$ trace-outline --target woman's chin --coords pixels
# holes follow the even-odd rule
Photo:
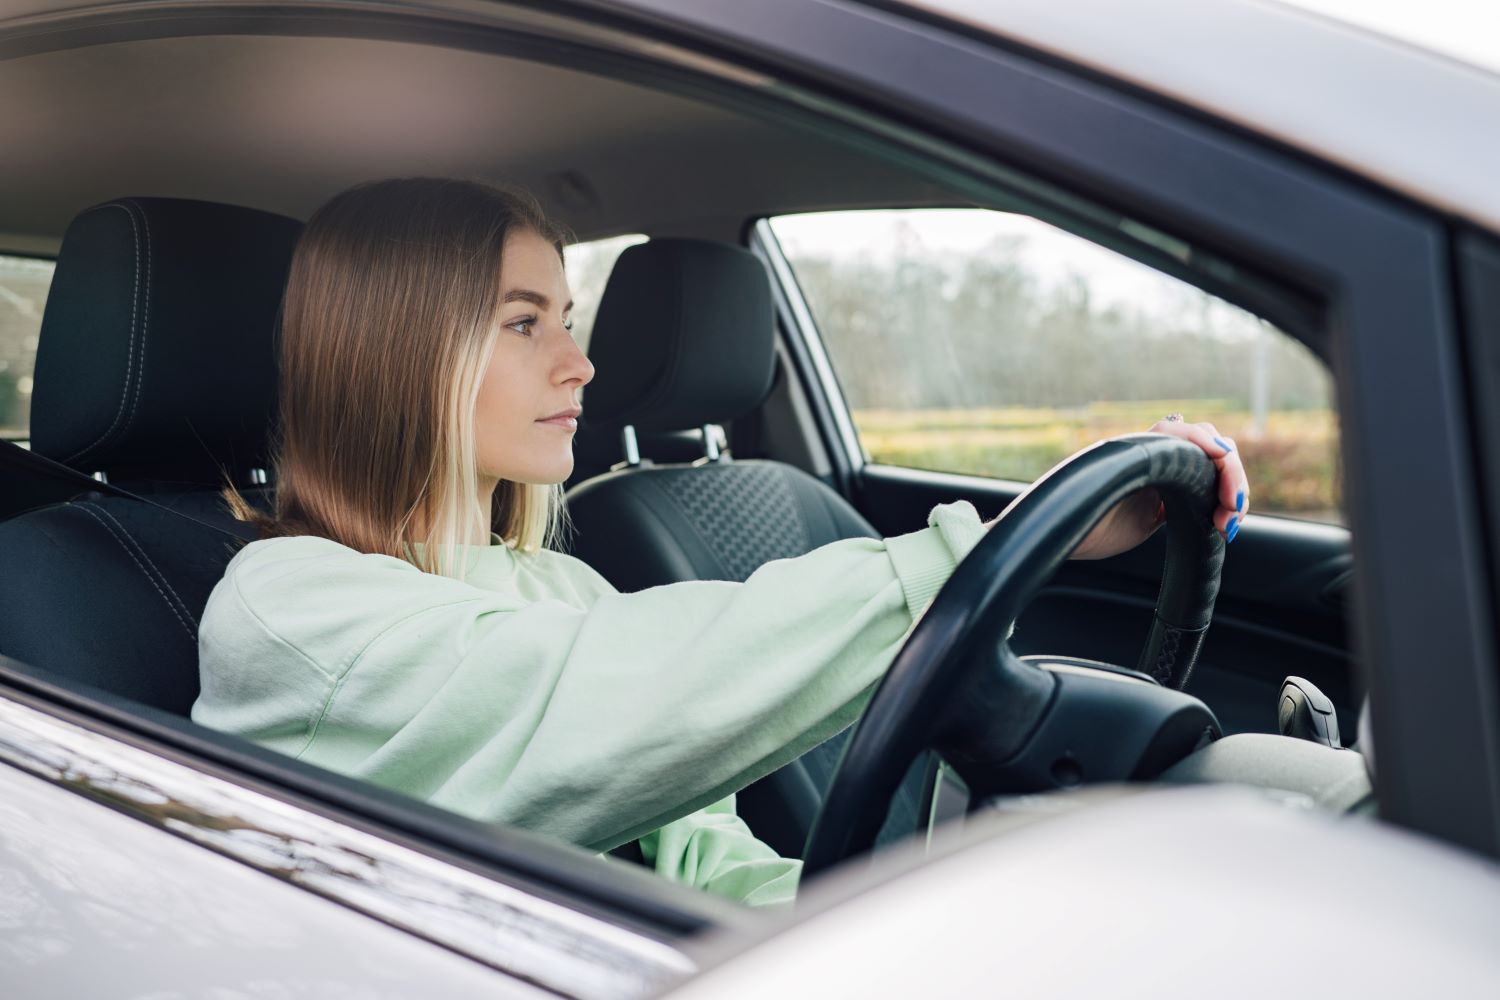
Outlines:
[[[534,485],[547,486],[560,484],[566,481],[572,473],[574,464],[570,455],[566,463],[554,466],[492,474],[484,473],[496,481],[508,481],[526,485]]]

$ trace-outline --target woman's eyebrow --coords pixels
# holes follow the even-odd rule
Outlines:
[[[550,307],[551,301],[549,297],[542,293],[526,289],[513,289],[506,292],[503,297],[503,302],[508,303],[516,301],[523,301],[531,303],[544,310]],[[572,310],[574,303],[571,299],[561,311],[566,314]]]

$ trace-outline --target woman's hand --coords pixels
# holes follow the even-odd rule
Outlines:
[[[1153,425],[1149,431],[1182,437],[1199,446],[1214,462],[1218,470],[1218,506],[1214,515],[1214,523],[1229,543],[1233,540],[1248,510],[1249,488],[1242,462],[1232,440],[1222,436],[1212,424],[1163,419]],[[1074,551],[1070,559],[1101,559],[1128,551],[1150,537],[1165,519],[1165,512],[1157,491],[1153,487],[1139,491],[1123,500],[1104,517]]]

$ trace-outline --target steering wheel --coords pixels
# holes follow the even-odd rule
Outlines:
[[[1224,556],[1224,540],[1213,524],[1217,470],[1198,446],[1175,436],[1147,433],[1112,438],[1087,449],[1034,483],[958,565],[893,660],[847,743],[804,851],[804,875],[812,875],[872,846],[900,781],[919,751],[934,749],[965,779],[974,802],[995,794],[1066,787],[1087,782],[1148,779],[1219,734],[1218,722],[1205,705],[1180,690],[1193,669],[1211,618]],[[1023,662],[1004,639],[1020,612],[1100,519],[1128,494],[1155,486],[1166,505],[1166,560],[1150,635],[1134,671],[1092,661],[1053,658],[1042,664]]]

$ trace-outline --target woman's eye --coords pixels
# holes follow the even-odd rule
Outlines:
[[[511,329],[529,338],[532,334],[531,329],[536,323],[536,316],[529,316],[513,321],[506,326]]]

